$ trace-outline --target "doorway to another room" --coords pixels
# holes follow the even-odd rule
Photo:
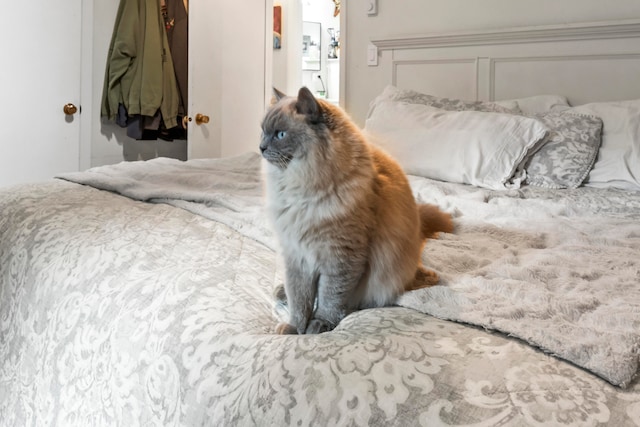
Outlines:
[[[341,47],[340,15],[341,9],[340,0],[276,0],[274,4],[274,39],[272,59],[272,78],[273,86],[290,95],[295,95],[301,86],[307,86],[318,98],[322,98],[337,105],[340,100],[340,65]]]

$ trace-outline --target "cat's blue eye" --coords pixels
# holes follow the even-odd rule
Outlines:
[[[279,140],[283,139],[286,135],[286,132],[284,131],[279,131],[275,133],[275,138]]]

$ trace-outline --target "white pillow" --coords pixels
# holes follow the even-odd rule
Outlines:
[[[516,101],[502,101],[498,103],[482,101],[470,101],[453,98],[447,98],[439,97],[423,93],[408,89],[401,89],[389,84],[380,95],[379,95],[371,102],[367,118],[371,115],[379,102],[388,101],[405,102],[411,104],[420,104],[430,106],[449,111],[479,111],[518,114],[522,113]]]
[[[502,101],[495,101],[495,104],[497,104],[511,109],[514,102],[517,105],[524,115],[533,115],[548,112],[557,107],[568,107],[570,105],[566,97],[561,95],[536,95],[538,96],[533,96],[508,100]]]
[[[558,107],[553,110],[592,115],[602,118],[603,123],[602,140],[597,159],[585,183],[586,186],[602,188],[612,187],[635,191],[640,191],[640,99],[636,100],[593,103],[567,108]]]
[[[549,129],[538,120],[510,114],[469,111],[446,111],[425,105],[385,100],[380,100],[366,121],[365,130],[374,137],[374,141],[399,161],[406,173],[449,182],[462,183],[493,189],[518,188],[524,176],[517,169],[529,150],[545,137]]]

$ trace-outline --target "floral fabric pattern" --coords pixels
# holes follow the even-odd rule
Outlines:
[[[366,310],[349,315],[334,331],[316,336],[280,336],[272,334],[279,317],[273,310],[272,288],[282,281],[282,270],[273,250],[223,224],[169,205],[139,202],[108,192],[61,181],[23,186],[0,191],[0,404],[0,425],[119,426],[222,426],[333,425],[373,426],[494,425],[640,426],[640,383],[636,380],[624,391],[577,367],[496,332],[438,319],[401,306]]]
[[[549,134],[541,144],[541,148],[529,156],[528,162],[525,166],[527,173],[526,184],[547,188],[577,188],[583,183],[594,165],[600,147],[603,123],[601,119],[594,116],[556,112],[536,114],[534,117],[550,128]]]

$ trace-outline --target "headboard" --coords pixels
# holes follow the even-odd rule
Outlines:
[[[500,100],[545,94],[565,95],[573,106],[589,102],[640,98],[640,19],[552,26],[542,26],[489,31],[394,37],[371,40],[380,53],[381,66],[389,70],[388,82],[401,88],[412,89],[431,95],[471,100]]]

